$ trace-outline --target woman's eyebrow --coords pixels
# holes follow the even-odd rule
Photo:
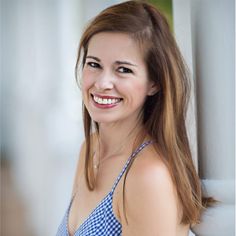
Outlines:
[[[137,66],[136,67],[138,66],[130,62],[126,61],[122,61],[118,60],[120,61],[115,61],[115,64],[121,65],[122,64],[133,66]],[[93,59],[99,62],[101,62],[101,60],[97,57],[88,55],[87,57],[86,55],[86,60],[88,58]]]
[[[94,56],[88,56],[90,55],[86,56],[86,60],[88,58],[93,59],[99,62],[102,61],[100,59]]]
[[[115,64],[122,65],[120,64],[124,64],[132,66],[138,66],[134,64],[127,61],[116,61]]]

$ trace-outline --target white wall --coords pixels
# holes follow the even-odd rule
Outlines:
[[[14,178],[17,184],[19,193],[26,202],[27,210],[26,214],[28,224],[37,233],[34,235],[53,235],[65,209],[70,195],[76,160],[83,133],[81,118],[80,97],[80,92],[76,85],[74,75],[74,68],[81,24],[79,2],[72,0],[2,0],[2,19],[1,23],[2,33],[2,84],[1,88],[3,109],[2,116],[3,123],[1,127],[2,131],[2,146],[7,152],[13,163]]]

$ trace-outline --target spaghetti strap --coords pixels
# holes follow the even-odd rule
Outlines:
[[[133,158],[143,149],[148,145],[152,143],[154,141],[150,140],[146,142],[145,142],[138,147],[131,155],[128,159],[125,165],[120,173],[117,178],[112,188],[111,193],[113,195],[115,189],[120,180],[125,172],[132,158]]]

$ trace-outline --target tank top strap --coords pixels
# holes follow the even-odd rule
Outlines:
[[[154,141],[150,140],[146,142],[145,142],[138,147],[131,155],[128,159],[125,165],[120,173],[117,178],[113,186],[111,192],[113,196],[113,194],[115,189],[120,180],[125,172],[132,158],[134,158],[140,151],[153,142]]]

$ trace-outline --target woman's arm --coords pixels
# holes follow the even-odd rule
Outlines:
[[[127,212],[128,226],[125,221],[124,214],[121,214],[122,228],[123,236],[175,236],[177,233],[178,217],[177,196],[167,167],[162,162],[148,161],[143,161],[140,159],[135,164],[133,171],[128,175],[125,187],[126,211]],[[119,210],[123,213],[122,209]]]

